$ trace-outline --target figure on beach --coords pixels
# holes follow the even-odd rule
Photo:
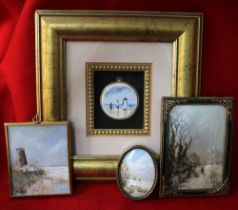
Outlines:
[[[139,99],[137,91],[130,85],[127,83],[120,80],[109,84],[104,88],[101,94],[100,100],[100,104],[103,111],[107,116],[113,119],[118,120],[128,119],[134,115],[139,105]]]

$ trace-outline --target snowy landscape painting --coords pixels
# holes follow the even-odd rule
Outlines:
[[[129,197],[136,199],[141,199],[146,197],[151,193],[153,188],[154,188],[156,181],[156,172],[157,174],[156,166],[153,160],[151,155],[144,149],[140,148],[135,148],[126,153],[126,154],[121,161],[121,163],[119,167],[119,182],[121,186],[122,191],[126,193]]]
[[[71,188],[69,164],[68,130],[68,125],[63,123],[59,124],[43,124],[39,125],[27,124],[24,125],[20,124],[7,125],[9,159],[9,169],[11,185],[11,196],[31,196],[44,195],[67,194],[71,194]]]
[[[164,163],[166,179],[166,186],[174,192],[178,191],[215,190],[221,186],[224,180],[224,173],[226,161],[227,129],[227,111],[225,107],[220,105],[176,105],[171,110],[169,114],[169,121],[167,139],[168,143],[167,144],[166,163]]]
[[[115,82],[108,85],[103,89],[100,100],[101,106],[102,109],[107,116],[116,120],[120,120],[127,119],[134,115],[137,109],[139,100],[138,99],[138,95],[136,91],[133,87],[128,84],[124,82]]]

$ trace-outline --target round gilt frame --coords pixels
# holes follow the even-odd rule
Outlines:
[[[118,120],[119,121],[128,119],[132,117],[136,112],[139,106],[139,96],[137,91],[133,86],[126,82],[118,80],[115,81],[110,83],[105,86],[102,91],[100,97],[100,105],[102,110],[105,114],[105,115],[114,120]],[[119,83],[129,86],[134,92],[136,96],[137,100],[137,102],[136,107],[132,113],[124,118],[118,118],[110,116],[103,108],[102,101],[103,94],[108,87],[115,84],[118,84]]]

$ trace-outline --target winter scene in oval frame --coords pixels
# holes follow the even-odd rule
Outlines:
[[[149,150],[141,146],[135,146],[127,151],[120,160],[118,167],[117,179],[120,190],[128,197],[135,200],[139,200],[147,198],[153,191],[156,184],[158,175],[157,174],[157,168],[156,161]]]

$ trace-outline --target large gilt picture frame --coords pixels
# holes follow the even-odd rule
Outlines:
[[[169,70],[172,76],[171,87],[171,96],[195,96],[199,95],[200,87],[200,73],[202,30],[203,15],[199,13],[178,13],[111,11],[61,11],[39,10],[35,12],[36,46],[36,62],[37,94],[37,112],[41,120],[52,121],[63,120],[68,119],[67,114],[67,88],[66,79],[68,74],[66,66],[66,45],[68,41],[93,42],[99,41],[102,42],[138,43],[170,43],[172,46],[172,66]],[[78,154],[72,157],[74,161],[74,173],[77,179],[111,179],[115,180],[118,155],[82,155]]]

